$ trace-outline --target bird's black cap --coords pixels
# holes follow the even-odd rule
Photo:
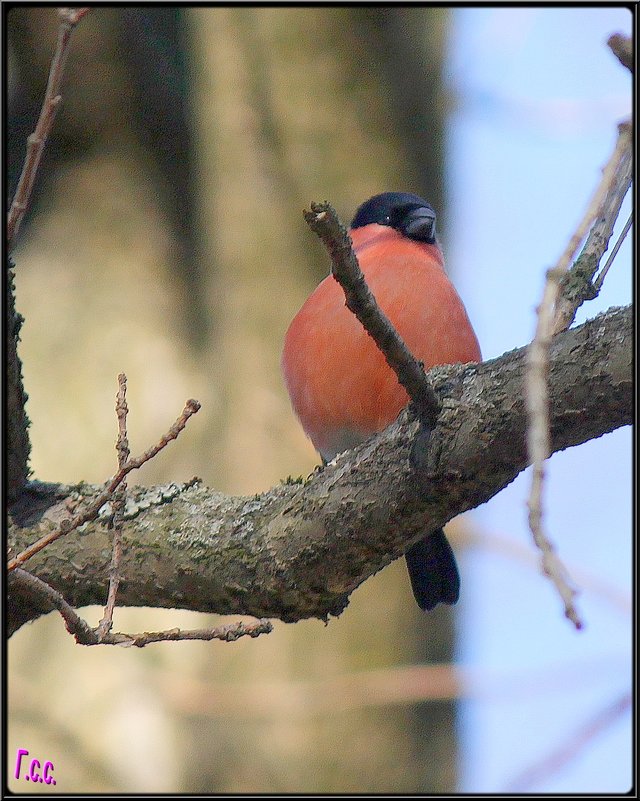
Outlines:
[[[398,192],[387,192],[372,197],[359,207],[351,223],[351,228],[355,229],[373,223],[390,226],[410,238],[415,240],[433,244],[436,240],[435,228],[436,216],[434,209],[426,200],[414,194]]]

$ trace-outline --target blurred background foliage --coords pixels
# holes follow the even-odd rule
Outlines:
[[[450,12],[441,8],[171,8],[95,7],[74,33],[60,109],[15,254],[18,310],[25,316],[21,347],[31,426],[33,474],[41,480],[103,482],[114,470],[116,374],[126,371],[129,385],[129,435],[133,454],[147,448],[179,413],[186,397],[198,397],[204,407],[183,435],[134,479],[144,485],[199,476],[211,487],[233,494],[262,492],[288,475],[308,474],[319,461],[292,414],[279,371],[280,346],[290,318],[328,268],[326,253],[305,226],[301,211],[312,200],[330,199],[345,221],[365,198],[383,190],[406,190],[427,196],[446,221],[443,181],[443,133],[448,101],[441,84]],[[448,663],[454,650],[453,616],[447,608],[425,617],[414,606],[402,560],[359,587],[344,615],[326,627],[318,621],[276,626],[271,636],[234,644],[184,643],[138,649],[78,648],[53,614],[21,630],[9,644],[9,766],[20,746],[55,763],[56,792],[442,792],[455,790],[456,775],[455,707],[449,700],[418,703],[330,702],[300,692],[300,682],[324,681],[350,673],[416,663]],[[58,25],[54,8],[20,7],[8,13],[8,189],[12,193],[43,96]],[[176,611],[116,610],[115,629],[129,631],[213,625],[217,618]],[[256,702],[262,687],[270,703]],[[93,623],[101,609],[86,610]]]

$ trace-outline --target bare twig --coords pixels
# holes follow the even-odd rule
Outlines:
[[[118,436],[116,444],[116,449],[118,456],[118,463],[119,469],[123,469],[130,457],[130,452],[127,431],[127,420],[128,408],[126,400],[127,379],[125,373],[118,374],[118,392],[116,398],[116,410],[118,425]],[[126,481],[122,481],[121,489],[126,488]]]
[[[256,637],[271,632],[273,627],[270,621],[263,619],[252,622],[241,621],[208,629],[182,630],[178,628],[159,632],[147,632],[133,634],[102,632],[101,626],[93,628],[67,603],[59,592],[39,578],[21,568],[17,568],[13,574],[12,579],[32,593],[39,596],[61,613],[67,629],[75,638],[77,643],[83,645],[114,645],[143,647],[151,643],[169,641],[199,640],[208,641],[215,639],[232,642],[244,636]]]
[[[544,464],[550,453],[548,379],[549,350],[554,330],[562,330],[556,308],[561,282],[576,251],[592,223],[602,215],[603,209],[617,207],[616,216],[624,195],[614,202],[608,202],[615,184],[620,164],[626,161],[626,156],[630,151],[630,128],[622,125],[614,152],[603,170],[602,178],[588,205],[587,210],[555,267],[548,271],[542,300],[538,309],[538,318],[535,336],[527,351],[528,368],[525,375],[525,396],[529,420],[527,435],[528,451],[533,468],[531,489],[528,501],[529,513],[529,523],[535,543],[540,550],[543,571],[554,583],[563,601],[567,618],[571,620],[578,629],[582,624],[573,602],[576,592],[570,585],[566,571],[544,531],[542,523],[542,492],[544,480]],[[616,220],[613,216],[611,227]]]
[[[414,404],[421,420],[429,430],[433,428],[440,410],[438,399],[426,378],[423,364],[413,356],[400,336],[378,305],[367,285],[354,252],[349,234],[331,205],[326,201],[322,203],[311,202],[311,211],[304,210],[305,220],[311,229],[323,242],[331,258],[332,274],[341,286],[345,294],[347,308],[354,314],[374,341]]]
[[[25,588],[31,593],[38,595],[54,608],[59,611],[65,623],[68,632],[75,636],[77,642],[90,639],[94,636],[92,627],[78,615],[76,611],[68,604],[60,593],[43,580],[21,568],[16,568],[12,575],[12,580]]]
[[[227,624],[209,629],[182,630],[177,628],[159,632],[146,632],[132,635],[119,633],[108,635],[103,642],[106,644],[141,647],[157,642],[195,640],[209,641],[215,639],[222,640],[228,642],[233,642],[244,636],[248,636],[254,638],[272,631],[273,627],[270,621],[262,618],[256,621],[248,623],[243,621]]]
[[[633,73],[633,46],[632,39],[620,33],[616,33],[611,35],[607,41],[609,47],[623,65]]]
[[[126,492],[125,476],[133,469],[140,466],[154,456],[183,430],[189,417],[200,409],[200,404],[193,400],[188,400],[182,414],[159,443],[136,459],[130,459],[127,429],[126,376],[122,372],[118,377],[118,390],[116,398],[116,409],[118,424],[118,434],[116,448],[118,454],[119,472],[110,483],[106,491],[82,514],[77,516],[54,532],[54,536],[45,537],[24,551],[9,563],[9,569],[13,571],[12,579],[59,611],[69,632],[74,635],[77,643],[85,645],[101,644],[143,647],[155,642],[186,640],[208,640],[218,639],[230,642],[245,636],[257,637],[272,630],[272,624],[264,618],[254,623],[238,622],[209,629],[187,630],[174,629],[158,632],[144,632],[139,634],[111,633],[117,592],[121,577],[119,572],[122,552],[122,537],[123,515]],[[100,507],[113,494],[113,546],[108,595],[103,617],[94,629],[75,612],[60,593],[41,579],[17,566],[63,534],[96,516]]]
[[[618,238],[604,267],[593,282],[594,290],[599,293],[602,287],[605,277],[619,250],[630,229],[633,222],[633,214],[631,213],[621,233]]]
[[[556,304],[553,330],[554,334],[567,329],[572,323],[577,310],[585,300],[591,300],[598,295],[602,282],[597,287],[592,281],[601,260],[608,247],[622,203],[631,185],[633,174],[633,161],[631,127],[629,121],[619,125],[619,134],[616,146],[610,159],[603,171],[602,183],[604,194],[595,219],[581,253],[572,266],[562,277]],[[617,249],[613,249],[612,258],[617,253]]]
[[[543,572],[550,578],[557,588],[565,606],[565,614],[579,630],[582,624],[574,605],[575,590],[569,586],[566,570],[556,554],[542,527],[542,490],[544,478],[544,464],[550,454],[549,409],[547,379],[553,303],[550,298],[558,284],[549,277],[538,313],[538,327],[535,338],[529,347],[527,355],[528,366],[525,375],[525,397],[529,418],[527,437],[528,452],[533,465],[532,481],[529,501],[529,525],[536,545],[541,553],[541,564]]]
[[[44,536],[9,561],[7,565],[7,571],[11,571],[22,565],[30,558],[51,543],[87,522],[96,518],[101,508],[112,496],[117,487],[132,470],[140,468],[143,464],[151,459],[171,441],[177,438],[191,416],[199,411],[201,405],[197,400],[189,399],[186,404],[181,415],[157,444],[152,447],[140,456],[129,460],[108,483],[104,491],[89,506],[86,510],[73,517],[62,520],[58,528]]]
[[[122,551],[122,538],[123,516],[126,494],[126,480],[123,480],[114,494],[112,523],[113,529],[113,546],[112,559],[109,572],[109,585],[107,601],[104,614],[98,626],[98,637],[103,640],[104,635],[111,630],[117,592],[121,577],[119,570]],[[128,409],[126,401],[126,393],[127,381],[125,373],[121,373],[118,377],[119,388],[116,398],[116,411],[118,423],[118,435],[116,445],[118,457],[118,464],[120,471],[124,468],[130,456],[127,432],[127,417]]]
[[[566,742],[536,764],[531,766],[510,782],[504,792],[509,794],[514,793],[531,793],[531,788],[543,781],[547,782],[550,777],[557,773],[578,756],[583,753],[585,747],[594,739],[606,730],[631,707],[631,693],[626,693],[602,709],[592,718],[580,726]]]
[[[48,82],[41,111],[35,130],[27,139],[27,150],[21,174],[9,212],[7,224],[7,233],[8,251],[12,248],[22,220],[27,209],[38,169],[45,145],[53,124],[57,110],[62,100],[60,91],[71,35],[75,27],[89,11],[90,7],[60,8],[58,12],[60,21],[56,50],[51,64]]]

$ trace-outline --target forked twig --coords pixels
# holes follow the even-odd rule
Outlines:
[[[62,536],[67,534],[85,523],[95,519],[103,505],[112,497],[114,492],[127,475],[134,469],[138,469],[145,463],[151,459],[171,441],[177,438],[191,416],[199,411],[201,405],[197,400],[189,399],[186,404],[181,415],[157,444],[153,446],[140,456],[129,460],[108,483],[104,491],[83,511],[73,517],[62,520],[57,529],[45,535],[8,562],[6,571],[12,571],[23,564],[34,555]]]
[[[539,307],[536,331],[528,350],[528,367],[525,377],[525,397],[529,419],[527,434],[528,451],[533,470],[531,488],[528,501],[530,527],[534,541],[541,553],[542,570],[554,583],[564,603],[566,617],[579,629],[583,625],[574,604],[576,590],[571,586],[567,572],[545,532],[542,521],[542,494],[546,462],[550,453],[548,374],[549,352],[553,333],[563,329],[573,318],[577,305],[571,302],[565,304],[559,303],[560,289],[567,270],[579,246],[595,220],[605,219],[609,233],[603,245],[602,236],[596,245],[589,241],[595,252],[601,247],[600,258],[605,249],[627,188],[627,174],[631,143],[629,125],[622,125],[614,151],[603,171],[602,178],[591,199],[584,215],[555,267],[548,271],[542,300]],[[597,269],[598,257],[593,272]]]
[[[601,183],[603,199],[594,213],[595,218],[582,251],[571,267],[561,277],[555,308],[553,335],[565,330],[572,324],[578,309],[584,301],[594,299],[599,293],[604,275],[598,284],[593,280],[602,258],[607,250],[624,199],[631,185],[633,176],[633,159],[630,122],[624,122],[619,127],[619,136],[613,153],[604,169]],[[607,264],[606,271],[620,247],[617,243]]]
[[[241,621],[208,629],[184,630],[176,628],[160,632],[144,632],[137,634],[111,633],[107,632],[101,635],[99,627],[93,628],[66,602],[61,594],[44,581],[21,568],[17,568],[12,575],[12,580],[43,599],[53,608],[58,610],[63,618],[68,632],[74,636],[77,643],[83,645],[119,645],[125,647],[135,646],[140,648],[155,642],[193,640],[202,640],[209,641],[215,639],[232,642],[244,636],[256,637],[272,631],[273,627],[270,621],[263,619],[252,622]]]
[[[85,512],[63,523],[55,532],[43,538],[10,561],[11,580],[46,602],[47,606],[59,611],[67,629],[75,638],[78,644],[87,645],[100,644],[143,647],[154,642],[216,639],[232,642],[244,636],[256,637],[272,631],[272,625],[266,618],[251,623],[242,621],[208,629],[182,630],[178,628],[157,632],[144,632],[136,634],[112,633],[113,616],[118,588],[121,578],[120,572],[122,529],[126,486],[125,477],[131,470],[139,467],[154,456],[183,430],[189,417],[199,410],[200,404],[194,400],[188,401],[180,417],[158,443],[136,459],[130,459],[127,431],[126,377],[123,373],[118,376],[119,389],[115,401],[118,425],[117,449],[119,470],[106,489],[89,507]],[[59,537],[81,524],[95,518],[103,505],[113,495],[113,551],[110,569],[108,595],[103,617],[95,628],[91,627],[68,603],[60,593],[43,580],[20,567],[27,559]]]

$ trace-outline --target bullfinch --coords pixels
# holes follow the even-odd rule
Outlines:
[[[410,400],[385,358],[355,316],[346,307],[343,291],[331,274],[312,293],[292,321],[285,336],[281,365],[292,406],[304,429],[326,464],[341,452],[354,447],[390,424]],[[481,361],[480,347],[463,304],[445,272],[443,255],[435,234],[436,215],[428,201],[410,193],[388,192],[374,196],[359,207],[351,223],[350,235],[361,270],[374,297],[413,354],[427,370],[436,365]],[[413,592],[420,609],[431,610],[440,602],[454,604],[458,600],[460,583],[456,560],[442,529],[430,533],[407,550],[406,559]]]

